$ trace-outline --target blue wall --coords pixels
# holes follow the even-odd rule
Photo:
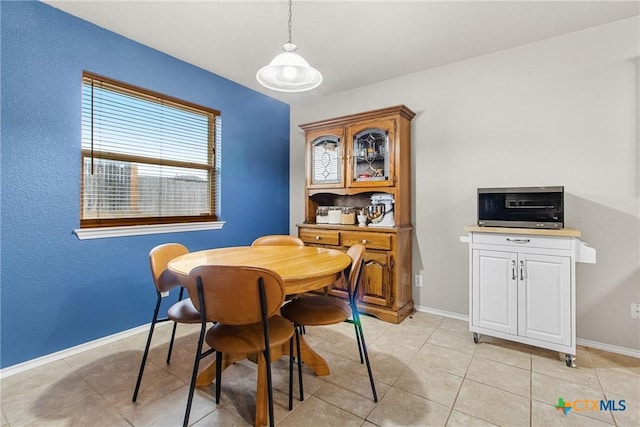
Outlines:
[[[150,322],[155,297],[148,267],[148,252],[155,245],[172,241],[184,243],[190,250],[248,244],[258,235],[289,232],[289,106],[283,103],[86,22],[39,2],[2,2],[0,6],[1,32],[1,265],[1,367],[6,367]],[[83,69],[92,72],[219,110],[223,120],[222,220],[227,222],[222,230],[79,241],[71,231],[79,226],[81,79]]]

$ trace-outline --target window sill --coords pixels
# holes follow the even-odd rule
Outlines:
[[[78,229],[72,230],[79,240],[97,239],[104,238],[132,236],[193,231],[215,230],[222,229],[225,221],[212,221],[210,222],[182,223],[132,226],[104,227]]]

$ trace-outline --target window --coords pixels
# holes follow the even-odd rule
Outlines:
[[[219,193],[221,125],[220,112],[86,72],[83,76],[82,105],[82,151],[81,228],[216,221],[218,209],[217,197]]]

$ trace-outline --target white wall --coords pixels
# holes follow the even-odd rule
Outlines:
[[[476,221],[476,191],[477,187],[506,186],[565,185],[566,226],[583,231],[583,240],[597,249],[597,265],[577,264],[577,338],[640,351],[640,321],[630,319],[630,302],[640,302],[640,131],[639,44],[640,16],[410,75],[305,103],[291,105],[291,233],[297,233],[295,224],[303,221],[304,137],[297,124],[404,103],[417,113],[412,125],[413,222],[415,228],[413,262],[414,273],[424,274],[424,288],[414,289],[415,305],[453,313],[468,314],[468,248],[458,240],[464,227]]]

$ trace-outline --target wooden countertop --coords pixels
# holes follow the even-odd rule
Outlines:
[[[579,230],[567,228],[559,229],[544,229],[522,228],[496,227],[483,227],[475,225],[471,225],[464,228],[465,231],[470,232],[491,233],[514,234],[520,234],[537,235],[548,236],[571,237],[581,237],[581,231]]]

